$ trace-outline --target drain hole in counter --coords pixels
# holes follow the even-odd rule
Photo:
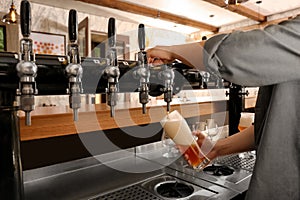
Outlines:
[[[211,175],[218,176],[226,176],[230,175],[234,173],[234,169],[231,168],[225,165],[210,165],[212,166],[208,166],[202,170],[204,171],[204,172]]]
[[[194,192],[194,188],[190,185],[176,181],[166,181],[168,182],[163,182],[156,185],[155,187],[155,191],[161,196],[167,198],[173,198],[175,199],[182,198],[190,196]]]

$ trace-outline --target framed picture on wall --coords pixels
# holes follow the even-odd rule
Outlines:
[[[58,55],[65,55],[66,53],[66,39],[65,35],[59,34],[48,33],[42,32],[36,32],[32,31],[30,37],[33,41],[33,50],[35,54],[39,54]]]
[[[0,24],[0,51],[6,51],[6,28],[5,26],[1,26]]]

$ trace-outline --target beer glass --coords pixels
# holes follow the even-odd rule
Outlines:
[[[201,170],[206,166],[208,165],[210,161],[202,151],[199,146],[196,140],[193,136],[191,131],[185,119],[180,115],[178,111],[175,110],[169,114],[161,120],[161,124],[164,129],[165,133],[170,137],[179,148],[180,152],[188,156],[188,161],[189,163],[194,169]]]
[[[179,153],[178,149],[176,148],[176,144],[174,142],[165,132],[164,130],[162,136],[161,140],[163,145],[163,146],[167,147],[166,150],[167,151],[162,153],[163,157],[168,158],[175,158],[180,156]]]
[[[218,126],[214,119],[207,119],[206,121],[207,127],[206,132],[208,137],[210,137],[210,140],[213,141],[213,137],[217,135],[218,135],[219,131]]]
[[[240,121],[238,127],[239,131],[241,131],[249,127],[253,124],[254,120],[254,113],[248,113],[244,112],[242,113],[241,114]]]

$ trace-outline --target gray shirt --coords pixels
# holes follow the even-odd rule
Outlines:
[[[236,32],[229,34],[216,36],[208,40],[205,45],[204,62],[210,72],[222,77],[231,82],[245,86],[259,86],[260,88],[255,110],[255,142],[257,153],[257,157],[251,181],[247,195],[247,199],[254,200],[300,200],[300,130],[300,89],[300,15],[295,18],[276,25],[267,26],[264,30],[254,30],[246,32]]]

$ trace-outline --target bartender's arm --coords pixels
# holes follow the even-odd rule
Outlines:
[[[160,59],[164,63],[173,61],[175,58],[190,66],[204,71],[204,67],[216,76],[221,77],[226,80],[239,85],[261,87],[259,86],[271,85],[291,81],[298,81],[300,76],[299,63],[299,58],[300,34],[299,30],[300,24],[300,15],[295,18],[276,25],[270,25],[263,29],[257,29],[243,32],[239,31],[235,31],[229,34],[220,34],[212,37],[206,41],[203,49],[201,43],[191,43],[179,45],[167,46],[158,46],[147,51],[150,63],[154,63]]]
[[[213,159],[219,156],[230,155],[228,154],[239,153],[254,150],[255,146],[254,137],[254,126],[252,125],[244,130],[229,137],[222,139],[218,140],[215,144],[212,149],[207,155],[208,158],[212,160]],[[198,135],[198,140],[199,146],[202,146],[202,144],[204,137],[205,136],[200,133],[196,133],[197,137]]]
[[[157,46],[148,50],[147,49],[148,63],[152,63],[155,65],[157,65],[171,63],[176,59],[180,60],[180,61],[188,66],[202,70],[206,70],[203,64],[203,49],[204,43],[202,42],[199,42],[195,43],[190,43],[178,45],[168,46]]]

